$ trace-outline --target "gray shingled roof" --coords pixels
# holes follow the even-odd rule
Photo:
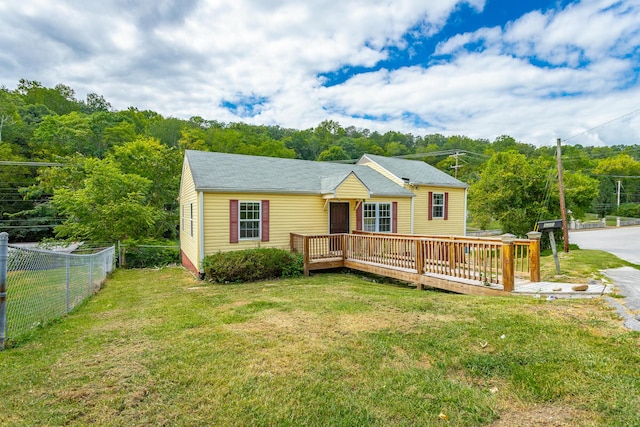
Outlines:
[[[222,192],[235,192],[325,194],[330,192],[352,172],[357,176],[370,191],[371,196],[389,196],[414,197],[413,193],[395,183],[367,166],[289,159],[186,150],[185,158],[190,167],[197,191]],[[334,183],[334,188],[327,188]]]
[[[422,185],[431,185],[466,188],[469,185],[457,179],[422,161],[386,157],[377,155],[365,154],[361,159],[366,157],[378,164],[388,171],[399,178],[408,178],[410,183]]]

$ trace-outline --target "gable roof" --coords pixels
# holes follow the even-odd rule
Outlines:
[[[326,194],[334,191],[352,172],[370,192],[371,197],[382,196],[415,197],[413,193],[380,174],[368,166],[255,156],[190,150],[185,150],[185,160],[189,165],[194,182],[196,191],[213,192],[295,193],[302,194]]]
[[[411,160],[387,157],[376,155],[364,154],[358,162],[360,164],[367,159],[376,163],[396,177],[400,180],[408,179],[410,184],[441,186],[449,187],[468,188],[467,184],[428,164],[422,161]]]

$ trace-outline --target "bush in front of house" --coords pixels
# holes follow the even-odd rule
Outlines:
[[[204,264],[205,280],[218,283],[229,283],[250,282],[285,277],[293,277],[301,275],[303,271],[303,263],[302,256],[285,250],[273,248],[258,248],[228,252],[222,252],[204,257]]]

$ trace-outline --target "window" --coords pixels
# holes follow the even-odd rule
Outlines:
[[[363,230],[373,232],[391,232],[392,226],[392,211],[390,203],[363,203]]]
[[[445,200],[444,193],[433,193],[432,198],[432,218],[444,218]]]
[[[194,234],[194,224],[193,217],[194,219],[193,208],[193,203],[190,203],[190,234],[193,238]]]
[[[240,239],[260,239],[261,211],[261,202],[240,202],[239,207],[239,235]]]

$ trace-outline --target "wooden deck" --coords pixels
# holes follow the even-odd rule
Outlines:
[[[291,234],[290,240],[291,250],[303,254],[305,276],[311,271],[343,267],[376,274],[414,283],[420,290],[427,286],[465,294],[502,296],[511,294],[518,278],[518,283],[540,282],[540,239],[516,239],[511,236],[495,238],[424,236],[358,232],[353,234],[313,235]]]

